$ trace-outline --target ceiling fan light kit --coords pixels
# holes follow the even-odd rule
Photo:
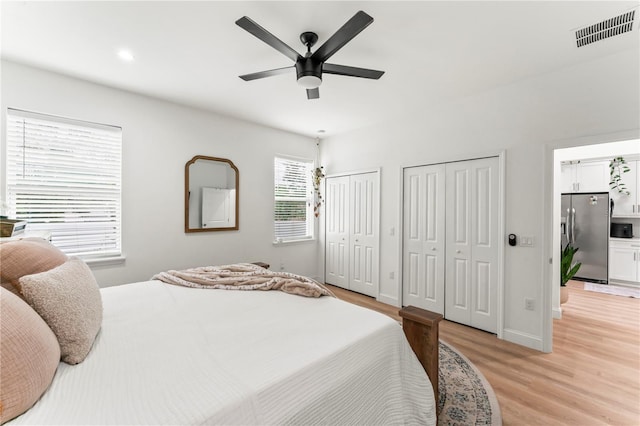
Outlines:
[[[373,22],[373,18],[364,12],[359,11],[321,46],[313,54],[310,49],[318,40],[317,34],[312,32],[303,32],[300,36],[300,40],[307,48],[307,53],[303,56],[262,27],[246,16],[237,20],[236,24],[267,44],[280,52],[295,62],[294,66],[269,70],[240,76],[244,81],[249,81],[289,72],[289,69],[295,67],[298,85],[306,89],[308,99],[319,99],[319,87],[322,82],[322,73],[373,79],[378,79],[385,73],[381,71],[326,63],[329,58],[364,29]]]
[[[319,77],[315,75],[303,75],[298,77],[297,81],[298,85],[307,89],[312,89],[317,88],[321,85],[322,81],[323,80]]]

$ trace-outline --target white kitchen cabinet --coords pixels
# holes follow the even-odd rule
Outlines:
[[[628,161],[626,163],[630,170],[626,173],[621,173],[621,179],[629,193],[628,195],[621,193],[616,190],[611,190],[611,198],[614,203],[613,217],[640,217],[640,161]]]
[[[561,164],[561,193],[568,193],[609,192],[609,161],[597,161],[595,162],[581,162],[569,164]]]
[[[610,239],[609,262],[609,277],[610,281],[622,281],[626,283],[633,283],[640,284],[640,240],[635,239],[627,241],[616,239]]]

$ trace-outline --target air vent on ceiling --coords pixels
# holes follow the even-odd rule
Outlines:
[[[636,11],[635,9],[620,15],[586,27],[580,29],[576,31],[576,39],[577,47],[582,47],[601,40],[632,31]]]

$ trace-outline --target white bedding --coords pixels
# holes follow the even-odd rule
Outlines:
[[[85,362],[74,366],[61,363],[51,386],[35,406],[9,424],[172,424],[332,424],[435,424],[435,403],[431,384],[407,342],[398,323],[386,316],[330,297],[315,299],[295,296],[276,291],[234,291],[186,288],[150,281],[102,289],[104,316],[102,330]]]

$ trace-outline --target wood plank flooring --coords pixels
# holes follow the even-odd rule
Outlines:
[[[563,320],[554,320],[553,354],[546,354],[504,341],[491,334],[445,320],[441,322],[440,337],[455,347],[476,365],[492,385],[500,404],[504,425],[640,425],[640,299],[636,299],[585,291],[581,282],[570,282],[570,300],[562,306]],[[329,285],[338,298],[381,312],[399,320],[398,308],[378,302],[371,298]]]

